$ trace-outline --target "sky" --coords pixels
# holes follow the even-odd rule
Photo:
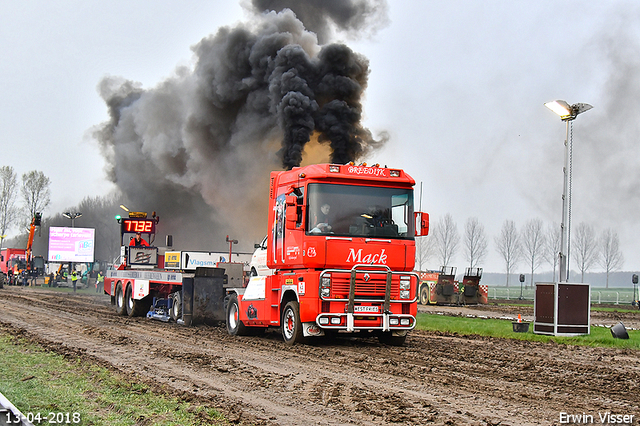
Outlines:
[[[505,269],[493,243],[505,220],[513,220],[519,229],[530,219],[539,218],[547,225],[561,222],[565,124],[542,104],[557,99],[591,104],[593,108],[573,121],[572,227],[582,222],[592,225],[598,234],[608,227],[618,234],[625,259],[623,270],[637,270],[640,265],[639,224],[640,198],[640,142],[640,3],[629,0],[599,2],[569,1],[438,1],[404,0],[388,2],[381,20],[366,30],[345,32],[335,29],[320,42],[343,43],[368,60],[369,77],[362,99],[362,124],[376,138],[386,133],[390,139],[365,160],[405,169],[416,181],[416,199],[435,225],[446,213],[452,216],[462,237],[466,219],[476,216],[485,228],[489,245],[484,271],[500,272]],[[13,166],[18,175],[38,169],[51,179],[51,204],[44,215],[59,213],[78,204],[84,197],[102,195],[114,189],[102,145],[96,140],[95,131],[111,119],[100,89],[101,81],[122,78],[136,83],[142,90],[157,90],[195,68],[194,48],[224,26],[232,28],[257,19],[246,4],[232,1],[171,0],[91,2],[34,0],[31,2],[0,2],[0,129],[3,147],[0,164]],[[466,264],[461,248],[452,263],[462,270]]]

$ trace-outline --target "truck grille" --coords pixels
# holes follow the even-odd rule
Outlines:
[[[368,273],[368,280],[365,273],[356,273],[355,298],[379,299],[384,301],[386,289],[386,273]],[[341,299],[349,297],[351,274],[347,272],[331,272],[331,298]],[[397,299],[399,296],[399,290],[400,276],[393,274],[391,284],[391,291],[390,295],[391,299]]]

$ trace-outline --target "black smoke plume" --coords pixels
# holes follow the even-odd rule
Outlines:
[[[220,249],[226,235],[245,241],[245,248],[266,232],[269,171],[322,161],[344,163],[364,158],[384,141],[374,139],[369,131],[361,125],[363,96],[369,72],[368,60],[342,44],[319,44],[315,33],[309,31],[291,9],[257,13],[255,20],[233,27],[223,27],[194,46],[195,65],[193,69],[179,68],[172,77],[149,89],[123,78],[105,77],[99,85],[99,92],[109,107],[110,120],[97,128],[94,133],[107,160],[109,177],[119,188],[132,209],[154,211],[170,221],[160,228],[177,236],[176,241],[186,249]],[[326,8],[317,8],[310,17],[306,8],[297,12],[314,22],[324,38],[329,21],[338,29],[354,30],[364,19],[349,15],[362,10],[368,2],[354,1],[326,2]],[[324,148],[304,151],[310,140]],[[375,7],[367,9],[368,16],[374,16]]]

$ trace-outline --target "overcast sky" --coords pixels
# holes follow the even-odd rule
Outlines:
[[[555,99],[589,103],[595,108],[577,118],[573,126],[574,160],[572,223],[589,222],[599,233],[610,226],[619,235],[625,259],[624,270],[639,269],[640,154],[640,3],[633,1],[445,1],[401,0],[388,3],[388,25],[361,39],[337,32],[333,41],[343,42],[369,59],[370,74],[364,100],[365,125],[376,135],[386,130],[391,140],[369,160],[404,169],[417,180],[417,199],[422,185],[422,209],[431,215],[432,224],[450,212],[462,236],[465,220],[476,216],[484,226],[489,240],[489,255],[483,265],[486,271],[501,272],[504,268],[493,243],[505,220],[513,220],[520,229],[528,219],[539,218],[549,225],[561,219],[565,124],[542,104]],[[117,1],[105,2],[67,1],[0,2],[0,127],[3,147],[0,164],[13,166],[18,175],[34,169],[42,171],[51,179],[51,204],[46,214],[54,214],[78,204],[83,197],[106,194],[112,187],[104,172],[105,162],[90,130],[109,119],[107,108],[96,87],[105,76],[122,76],[150,89],[173,75],[178,67],[194,65],[191,47],[226,25],[231,26],[250,18],[239,2],[227,0]],[[462,270],[466,266],[461,249],[452,264]]]

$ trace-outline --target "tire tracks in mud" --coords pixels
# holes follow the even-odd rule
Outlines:
[[[338,425],[346,424],[409,425],[425,424],[528,425],[557,423],[559,412],[595,414],[600,411],[640,413],[640,358],[637,351],[592,348],[412,331],[404,347],[389,347],[367,338],[337,338],[331,341],[319,340],[307,345],[286,346],[278,333],[268,332],[262,337],[229,337],[224,327],[185,327],[144,319],[117,316],[106,295],[68,295],[40,289],[0,289],[0,321],[6,329],[23,330],[53,351],[73,354],[133,376],[145,378],[181,395],[195,398],[221,410],[236,424],[292,425],[309,424]]]

